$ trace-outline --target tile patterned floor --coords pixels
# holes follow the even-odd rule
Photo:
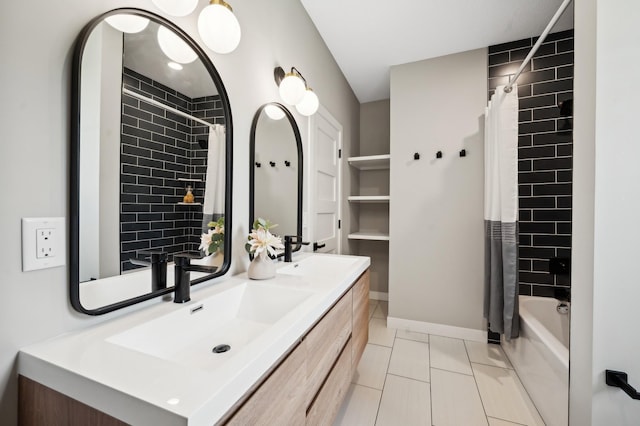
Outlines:
[[[500,346],[386,328],[387,302],[370,300],[369,342],[365,350],[344,403],[334,425],[357,426],[390,425],[478,426],[510,426],[519,425],[534,426],[545,425]]]

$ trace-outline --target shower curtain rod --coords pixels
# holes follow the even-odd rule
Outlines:
[[[148,103],[159,107],[181,116],[191,119],[207,126],[216,126],[217,124],[210,123],[206,121],[169,106],[163,103],[140,94],[124,87],[123,86],[122,92],[129,95],[137,98]]]
[[[549,33],[572,0],[564,0],[559,8],[534,45],[531,50],[522,63],[520,67],[514,76],[510,78],[509,82],[505,87],[505,92],[510,93],[513,85],[524,70],[526,66],[532,58],[546,38]]]

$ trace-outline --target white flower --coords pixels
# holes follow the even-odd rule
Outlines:
[[[203,233],[201,236],[201,242],[199,248],[199,250],[201,250],[207,253],[212,239],[212,235],[219,232],[215,232],[214,229],[209,229],[207,233]]]
[[[261,227],[257,229],[252,229],[252,231],[249,235],[249,239],[248,243],[250,246],[249,251],[257,255],[266,256],[268,252],[271,256],[276,254],[276,249],[284,249],[281,238],[273,235],[267,230]]]

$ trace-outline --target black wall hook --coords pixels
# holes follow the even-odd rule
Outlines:
[[[285,160],[284,162],[286,167],[290,167],[291,163],[290,161]]]
[[[271,167],[275,167],[276,165],[276,163],[272,161],[269,162],[269,163]]]
[[[439,159],[443,157],[443,155],[442,151],[437,151],[436,155],[436,159],[437,158]]]
[[[420,158],[420,154],[416,152],[415,154],[414,152],[414,157],[413,155],[414,160],[419,160]]]
[[[465,157],[466,155],[466,151],[467,150],[463,149],[459,152],[459,156],[461,157]]]
[[[255,166],[259,168],[261,167],[261,163],[259,162],[255,162]]]

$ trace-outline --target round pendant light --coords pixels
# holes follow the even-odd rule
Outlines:
[[[157,39],[161,49],[166,56],[173,61],[181,64],[185,64],[193,62],[197,58],[197,54],[181,38],[164,26],[158,26]]]
[[[285,113],[278,107],[274,105],[267,105],[264,110],[268,117],[273,120],[279,120],[285,117]]]
[[[314,114],[318,110],[319,106],[319,100],[316,94],[309,88],[306,90],[302,99],[299,103],[296,104],[296,108],[299,113],[304,116],[310,116]]]
[[[104,20],[115,29],[124,33],[137,33],[142,31],[146,28],[149,23],[149,19],[142,17],[134,15],[128,14],[119,14],[115,15],[111,15]]]
[[[211,0],[209,5],[202,10],[198,19],[198,31],[205,45],[215,52],[223,54],[229,53],[236,49],[240,41],[241,35],[241,31],[239,23],[230,6],[222,0]]]
[[[284,102],[291,105],[298,104],[303,99],[306,90],[306,86],[303,80],[294,72],[290,72],[285,75],[284,79],[280,82],[279,89],[279,93]]]
[[[180,17],[188,15],[194,11],[198,4],[198,0],[152,0],[153,4],[159,9],[164,12],[168,14],[173,16]]]

